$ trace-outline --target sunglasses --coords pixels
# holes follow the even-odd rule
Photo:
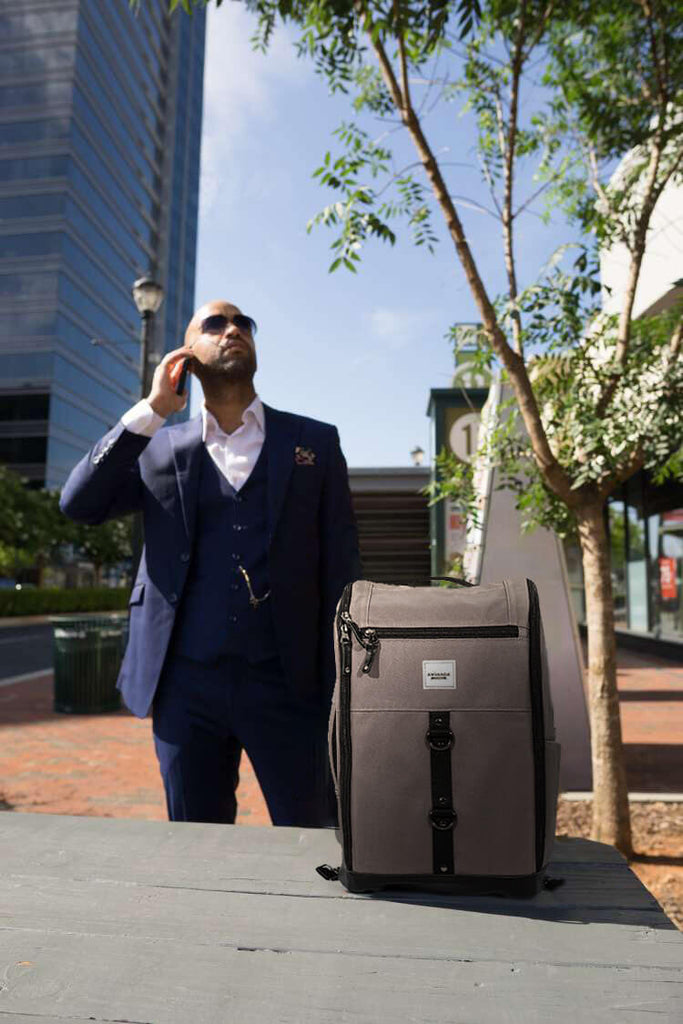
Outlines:
[[[251,317],[238,313],[230,317],[220,314],[215,314],[207,317],[201,323],[201,332],[204,334],[217,334],[222,335],[229,324],[234,324],[240,331],[255,335],[257,330],[257,326],[255,322]]]

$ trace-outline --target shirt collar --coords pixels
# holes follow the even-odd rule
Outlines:
[[[219,437],[229,438],[234,435],[224,433],[214,416],[206,407],[203,401],[201,408],[202,422],[202,439],[205,444],[208,439]],[[255,397],[242,413],[242,424],[246,424],[251,417],[255,420],[261,433],[265,435],[265,415],[262,401],[256,394]]]

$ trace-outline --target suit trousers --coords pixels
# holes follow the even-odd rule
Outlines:
[[[279,656],[252,664],[242,656],[229,655],[209,664],[174,655],[167,660],[153,703],[153,730],[156,751],[165,788],[169,821],[234,823],[237,811],[236,793],[241,752],[245,749],[253,766],[274,825],[306,827],[337,827],[337,810],[328,757],[327,732],[329,709],[321,706],[320,701],[305,701],[292,693],[286,683]]]

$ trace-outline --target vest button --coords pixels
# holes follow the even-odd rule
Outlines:
[[[239,589],[239,585],[235,583],[234,583],[230,585],[230,589],[233,591],[237,591]]]
[[[177,603],[178,598],[176,592],[171,592],[173,593],[170,593],[168,598],[170,603],[173,604]]]
[[[237,561],[241,560],[241,555],[234,553],[232,553],[232,559],[236,561]]]
[[[236,615],[232,615],[230,616],[229,617],[229,621],[235,623],[238,621],[238,617]]]
[[[182,552],[180,556],[180,558],[181,562],[185,563],[189,562],[190,558],[190,556],[189,552]]]

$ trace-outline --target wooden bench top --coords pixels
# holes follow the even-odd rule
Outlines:
[[[340,864],[340,847],[333,830],[209,825],[0,812],[0,1023],[126,1021],[135,1024],[341,1024],[508,1024],[683,1022],[683,937],[613,848],[581,839],[557,839],[550,873],[567,881],[529,901],[435,896],[409,891],[357,896],[316,874],[318,863]]]

